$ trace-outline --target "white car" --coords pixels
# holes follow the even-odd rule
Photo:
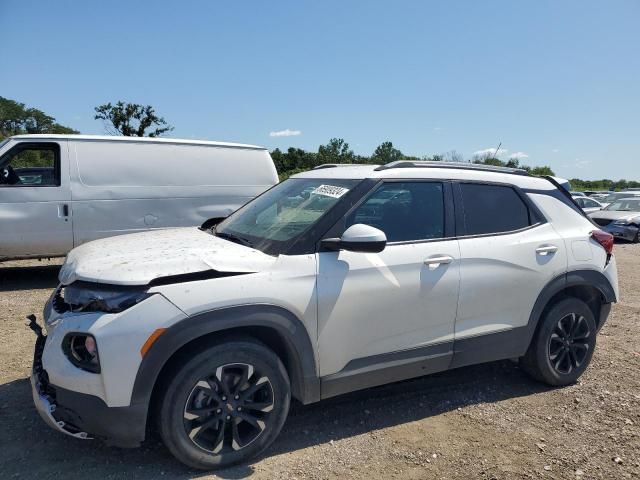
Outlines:
[[[215,223],[278,182],[277,172],[267,149],[258,146],[191,140],[107,136],[38,134],[13,136],[0,144],[0,260],[64,256],[73,248],[91,240],[141,231],[180,226],[197,226]]]
[[[633,198],[636,197],[640,198],[640,192],[630,191],[632,192],[611,192],[601,200],[598,200],[601,204],[603,208],[607,207],[611,204],[617,201],[629,198]]]
[[[572,195],[574,200],[582,210],[586,213],[590,213],[598,211],[604,208],[602,204],[596,200],[589,197],[584,196],[580,196]]]
[[[263,451],[276,438],[286,419],[292,397],[305,404],[348,392],[481,362],[519,358],[524,371],[546,384],[560,386],[574,383],[587,368],[596,345],[596,337],[619,294],[612,236],[595,228],[554,179],[537,178],[519,170],[437,162],[397,162],[382,166],[332,166],[298,174],[251,201],[213,229],[186,228],[134,234],[95,241],[72,250],[61,270],[59,283],[44,311],[47,336],[38,333],[32,381],[36,407],[50,427],[78,438],[99,438],[116,445],[137,446],[155,424],[169,450],[187,466],[208,469],[245,461]]]

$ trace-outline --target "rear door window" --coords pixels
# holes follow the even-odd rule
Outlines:
[[[532,224],[530,212],[527,205],[514,188],[507,186],[487,184],[461,183],[460,187],[462,195],[464,222],[467,235],[475,235],[494,234],[514,231],[526,228]]]

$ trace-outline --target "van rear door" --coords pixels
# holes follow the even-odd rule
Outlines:
[[[10,140],[4,147],[0,153],[0,259],[31,257],[64,256],[73,246],[73,233],[70,206],[71,199],[69,182],[67,140],[57,141],[31,139],[27,141]]]

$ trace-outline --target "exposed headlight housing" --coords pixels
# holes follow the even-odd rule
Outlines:
[[[614,223],[614,225],[629,225],[630,223],[630,221],[625,219],[619,219],[621,220],[616,220]]]
[[[152,295],[147,291],[147,287],[135,287],[111,285],[104,285],[85,282],[75,282],[70,285],[64,287],[64,302],[69,310],[76,312],[97,312],[116,313],[121,312],[131,307]]]

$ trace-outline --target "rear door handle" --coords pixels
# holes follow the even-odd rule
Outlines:
[[[541,246],[536,249],[536,253],[542,256],[546,256],[547,255],[552,254],[558,251],[558,247],[554,245],[544,245],[546,246]]]
[[[424,260],[424,264],[432,270],[437,268],[443,264],[448,264],[453,261],[453,257],[446,255],[438,255],[436,256],[430,257]]]

